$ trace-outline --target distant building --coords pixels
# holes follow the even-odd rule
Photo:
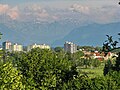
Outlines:
[[[77,45],[71,42],[65,42],[64,47],[65,52],[68,52],[73,53],[77,52]]]
[[[9,41],[6,41],[2,43],[3,50],[11,50],[11,45],[13,44]]]
[[[13,45],[11,45],[11,50],[14,51],[23,51],[23,46],[16,43]]]
[[[27,51],[29,51],[34,48],[38,48],[45,49],[50,49],[50,46],[45,44],[32,44],[34,45],[30,45],[27,47]]]
[[[2,50],[3,49],[1,44],[0,46],[0,50]]]
[[[103,53],[101,53],[97,51],[96,51],[92,53],[91,56],[92,57],[94,58],[92,59],[97,59],[101,61],[105,60],[104,59],[104,57]]]

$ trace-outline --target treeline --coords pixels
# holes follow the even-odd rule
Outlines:
[[[97,47],[89,46],[77,46],[77,49],[80,50],[81,49],[87,51],[97,51],[101,52],[102,51],[102,47],[96,46]]]
[[[84,74],[77,70],[77,67],[84,67],[82,66],[88,67],[92,65],[94,67],[98,67],[96,64],[95,66],[90,63],[88,63],[88,60],[83,59],[79,58],[82,57],[84,54],[82,52],[78,52],[74,54],[66,53],[63,51],[59,51],[58,49],[58,52],[51,50],[45,50],[37,48],[36,49],[32,49],[31,51],[25,53],[23,52],[14,52],[10,53],[8,52],[1,52],[0,71],[0,89],[3,90],[116,90],[120,89],[120,81],[119,83],[120,78],[120,74],[119,70],[117,71],[115,71],[109,70],[105,76],[97,76],[93,78],[87,76],[89,75],[85,74]]]

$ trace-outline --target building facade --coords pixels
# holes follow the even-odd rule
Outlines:
[[[45,49],[50,49],[50,46],[45,44],[32,44],[34,45],[30,45],[27,47],[27,51],[29,51],[34,48],[38,48]]]
[[[14,51],[23,51],[23,46],[16,43],[13,45],[11,45],[11,50]]]
[[[64,47],[65,52],[73,53],[77,52],[77,45],[71,42],[65,42]]]
[[[13,44],[9,41],[6,41],[2,43],[2,46],[3,50],[11,50],[11,45]]]

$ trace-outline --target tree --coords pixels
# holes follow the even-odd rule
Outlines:
[[[34,49],[27,53],[23,54],[21,58],[15,60],[18,60],[17,65],[18,68],[21,72],[24,78],[26,85],[32,87],[34,89],[54,89],[61,88],[64,83],[68,82],[68,81],[73,79],[74,76],[77,76],[76,65],[75,67],[73,63],[72,65],[72,62],[67,59],[65,54],[59,53],[61,54],[57,53],[56,53],[50,50],[45,49],[45,50],[37,48],[35,49]]]
[[[77,47],[78,51],[80,49],[82,49],[86,51],[94,51],[96,49],[92,46],[79,46]]]
[[[92,67],[99,67],[101,64],[100,60],[96,59],[92,59],[90,60],[91,62]]]
[[[104,44],[103,42],[103,50],[107,56],[107,53],[115,49],[116,49],[116,44],[117,46],[118,41],[113,41],[113,40],[112,36],[106,35],[107,36],[107,40],[106,40]]]
[[[0,40],[3,34],[0,32]]]
[[[108,60],[106,64],[105,63],[104,72],[103,74],[106,75],[107,74],[112,70],[113,66],[111,60]]]
[[[118,72],[119,71],[115,71],[113,72],[109,72],[107,76],[110,76],[108,77],[112,78],[112,80],[116,82],[117,89],[115,90],[119,90],[120,88],[120,80],[119,82],[120,78],[120,71]]]
[[[120,71],[120,51],[117,58],[116,57],[115,69],[116,71]]]
[[[107,40],[106,40],[104,44],[103,42],[103,50],[107,56],[107,53],[113,51],[117,49],[120,49],[118,46],[117,48],[117,45],[118,41],[113,41],[112,36],[106,35],[107,36]],[[105,65],[104,70],[104,75],[106,75],[109,71],[113,70],[114,71],[120,71],[120,52],[118,52],[118,57],[116,59],[116,63],[114,66],[112,63],[111,64],[109,59],[108,61]],[[119,33],[118,35],[120,35]]]
[[[61,47],[56,47],[54,48],[55,52],[63,52],[63,48]]]
[[[23,77],[17,69],[13,67],[12,63],[8,62],[4,64],[1,64],[0,67],[0,89],[3,90],[21,90],[25,89],[25,85],[23,85],[22,81],[22,77]]]

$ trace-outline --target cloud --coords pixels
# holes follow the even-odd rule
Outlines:
[[[10,11],[6,14],[10,17],[10,18],[14,20],[18,18],[19,16],[19,11],[17,6],[8,10]]]
[[[58,20],[60,18],[57,16],[53,16],[52,17],[54,20]]]
[[[95,8],[97,9],[92,9],[91,12],[90,17],[95,21],[101,23],[107,23],[112,22],[116,22],[120,21],[120,16],[119,18],[120,14],[120,13],[118,13],[120,8],[116,6],[102,6],[104,7]]]
[[[5,5],[1,4],[0,5],[0,14],[2,14],[6,12],[9,8],[9,7],[6,3]]]
[[[43,18],[50,16],[49,15],[47,11],[39,5],[35,4],[28,6],[26,6],[24,10],[26,14],[26,15],[31,16],[33,16]]]
[[[52,9],[50,8],[43,7],[39,4],[28,4],[24,6],[21,11],[20,18],[23,18],[22,22],[23,20],[29,22],[30,21],[45,22],[53,22],[59,19],[57,18],[60,17],[55,14],[56,12],[55,10],[55,12],[50,10]]]
[[[10,6],[7,4],[0,4],[0,16],[3,15],[4,15],[4,17],[8,16],[11,20],[28,21],[32,21],[36,20],[40,22],[41,21],[45,21],[49,22],[54,21],[58,20],[56,21],[67,20],[71,20],[71,22],[79,23],[80,22],[84,23],[88,22],[103,23],[107,23],[120,21],[120,11],[119,13],[120,7],[114,6],[90,6],[78,4],[74,4],[69,7],[66,7],[70,9],[69,10],[65,8],[59,9],[55,8],[55,7],[53,8],[43,7],[39,4],[27,4],[23,5],[23,7],[14,6]]]
[[[85,14],[89,14],[90,9],[89,8],[88,6],[85,6],[77,4],[73,4],[70,8],[70,10],[77,12],[84,13]]]
[[[72,10],[73,12],[77,12],[76,15],[78,14],[80,15],[77,15],[81,17],[78,17],[84,19],[84,17],[89,21],[97,23],[105,23],[116,22],[120,21],[120,12],[119,14],[120,7],[116,6],[106,6],[108,5],[104,6],[93,6],[89,7],[85,5],[84,6],[79,4],[73,4],[70,8],[69,10]]]
[[[14,20],[18,18],[19,16],[19,12],[18,14],[19,11],[17,6],[15,7],[10,7],[9,5],[5,4],[0,4],[0,15],[4,15],[8,16],[12,19]]]

